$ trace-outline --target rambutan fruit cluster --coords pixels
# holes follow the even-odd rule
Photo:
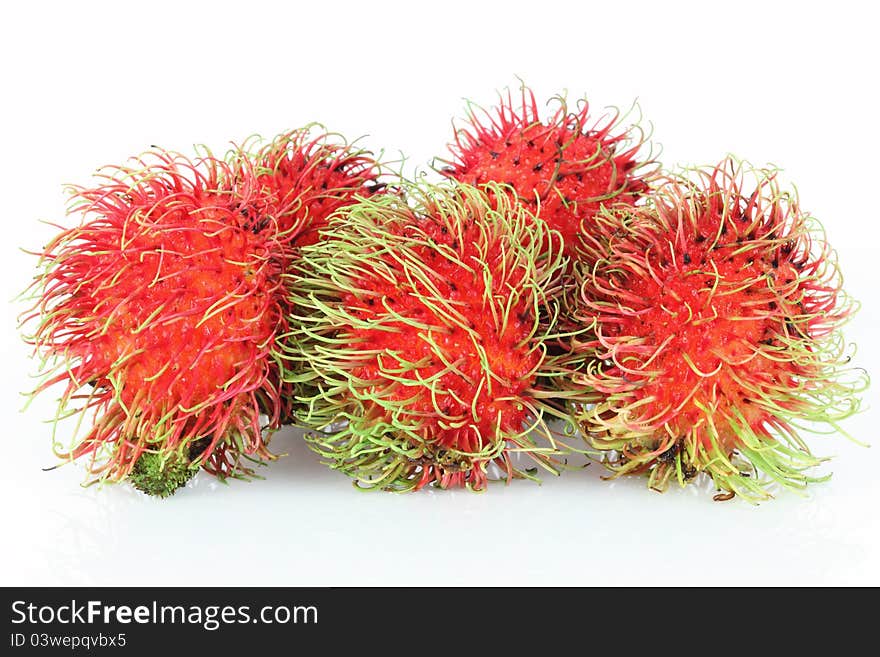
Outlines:
[[[316,450],[334,467],[354,477],[358,486],[403,491],[426,486],[484,488],[493,463],[503,479],[533,476],[514,462],[513,453],[529,456],[538,465],[555,472],[560,437],[547,420],[568,418],[548,401],[551,394],[541,381],[572,378],[577,354],[551,355],[564,261],[561,236],[509,197],[508,190],[492,183],[480,188],[468,186],[403,186],[401,194],[365,199],[332,220],[321,241],[304,248],[289,278],[290,301],[296,310],[287,339],[287,360],[299,374],[290,379],[313,384],[316,393],[304,401],[303,424],[319,430],[308,437]]]
[[[509,91],[493,111],[468,106],[467,127],[457,130],[438,184],[389,177],[386,163],[314,124],[267,141],[249,140],[220,160],[205,152],[194,159],[156,149],[127,166],[105,169],[95,187],[74,189],[72,212],[83,216],[78,226],[65,229],[40,252],[42,271],[31,287],[34,306],[25,318],[44,379],[36,390],[61,389],[58,417],[80,416],[71,447],[55,446],[62,460],[87,460],[91,481],[127,481],[153,496],[168,497],[200,469],[223,478],[254,475],[250,465],[275,458],[267,447],[273,432],[290,423],[304,429],[311,449],[362,488],[408,492],[429,487],[484,490],[491,480],[536,479],[538,471],[560,473],[573,451],[590,454],[617,476],[643,473],[654,490],[711,479],[721,500],[736,495],[755,502],[768,498],[776,487],[799,489],[823,477],[813,471],[822,461],[802,438],[804,430],[842,432],[839,422],[858,410],[868,375],[852,366],[841,328],[855,310],[820,226],[777,181],[777,174],[728,157],[715,166],[663,174],[652,154],[645,131],[615,112],[596,118],[585,100],[571,108],[563,95],[555,97],[548,117],[542,117],[533,93],[524,85],[517,102]]]

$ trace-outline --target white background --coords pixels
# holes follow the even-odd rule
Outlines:
[[[596,108],[639,101],[667,164],[713,162],[728,152],[785,168],[783,180],[797,184],[804,206],[823,221],[840,257],[849,292],[864,303],[846,336],[860,345],[857,363],[879,373],[877,156],[877,23],[860,2],[819,3],[531,2],[352,3],[150,2],[5,3],[1,17],[0,204],[3,218],[1,298],[12,299],[31,279],[35,259],[17,249],[40,247],[53,232],[37,220],[63,221],[65,182],[87,183],[97,165],[119,162],[155,144],[182,151],[202,142],[219,151],[252,133],[270,135],[316,120],[367,145],[409,155],[408,173],[446,151],[452,117],[462,115],[465,97],[492,105],[497,90],[524,78],[543,99],[567,88],[573,97],[587,94]],[[4,302],[2,399],[0,584],[201,584],[234,585],[445,584],[880,584],[880,459],[876,408],[846,423],[847,430],[875,447],[864,449],[838,436],[814,438],[816,452],[835,455],[832,481],[812,488],[807,498],[787,493],[755,508],[741,501],[715,504],[706,488],[650,493],[639,479],[605,483],[597,466],[537,485],[492,486],[487,493],[427,492],[403,496],[358,493],[344,476],[322,467],[290,430],[277,435],[273,447],[290,455],[264,470],[265,481],[220,485],[204,476],[168,501],[151,500],[123,486],[82,489],[83,470],[68,466],[49,472],[51,397],[20,413],[35,367],[14,326],[22,305]],[[864,400],[876,407],[876,392]]]

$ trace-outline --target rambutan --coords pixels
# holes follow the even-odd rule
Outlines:
[[[39,321],[30,341],[42,357],[44,380],[35,393],[62,384],[58,417],[81,414],[71,449],[54,445],[61,459],[88,458],[92,480],[118,481],[132,474],[132,482],[149,493],[168,495],[199,467],[221,477],[250,475],[241,458],[270,459],[260,419],[261,409],[275,426],[280,412],[280,391],[272,376],[272,352],[276,335],[286,330],[285,316],[279,304],[282,269],[273,255],[287,248],[277,228],[256,231],[254,222],[276,221],[258,214],[260,197],[256,177],[240,165],[237,170],[207,155],[195,161],[157,149],[125,167],[103,169],[98,187],[73,189],[72,213],[83,214],[79,226],[64,230],[40,253],[43,271],[31,287],[37,305],[24,322]],[[79,426],[89,417],[92,425],[79,437]]]
[[[384,166],[371,153],[345,141],[341,136],[326,132],[321,126],[313,125],[284,133],[264,145],[253,139],[230,155],[235,167],[243,169],[244,179],[248,180],[251,172],[255,173],[258,194],[255,200],[257,222],[253,229],[277,231],[284,249],[274,255],[285,272],[298,256],[301,247],[316,242],[330,215],[361,197],[367,197],[383,191],[385,187],[380,178]],[[281,388],[280,422],[287,425],[293,421],[293,408],[296,396],[304,394],[299,385],[281,382],[277,363],[273,363],[271,377]],[[284,297],[280,299],[285,315],[291,314]]]
[[[308,437],[314,449],[364,487],[403,491],[426,486],[484,488],[490,476],[488,464],[496,463],[503,478],[534,476],[514,463],[513,453],[526,453],[540,465],[554,471],[561,446],[546,420],[566,415],[545,401],[550,395],[538,382],[571,375],[570,355],[549,356],[546,345],[554,339],[552,324],[540,323],[539,317],[554,317],[563,262],[560,236],[507,196],[507,191],[494,183],[483,190],[465,185],[448,187],[404,186],[405,195],[374,196],[351,206],[331,220],[320,242],[305,247],[289,278],[290,301],[298,313],[290,319],[286,361],[292,364],[291,380],[309,382],[317,392],[303,401],[303,423],[324,430]]]
[[[233,162],[243,162],[246,171],[253,169],[260,192],[260,216],[264,225],[268,225],[270,216],[277,224],[277,229],[283,233],[292,232],[290,244],[294,249],[318,241],[319,231],[326,226],[328,217],[339,209],[354,202],[357,197],[367,197],[384,189],[384,184],[379,181],[382,167],[373,154],[346,142],[341,136],[327,132],[315,124],[281,134],[267,144],[251,141],[232,153]]]
[[[817,221],[802,211],[795,195],[780,190],[775,171],[755,169],[729,158],[716,166],[669,178],[658,186],[648,206],[606,210],[596,216],[596,230],[588,239],[586,253],[593,266],[578,268],[581,306],[575,319],[592,327],[593,339],[574,343],[574,349],[593,354],[593,364],[574,380],[599,394],[595,405],[574,404],[576,419],[594,447],[611,450],[607,463],[616,474],[648,472],[650,486],[662,491],[672,478],[683,484],[701,473],[709,474],[724,500],[737,493],[754,502],[770,496],[770,482],[794,489],[820,479],[807,471],[825,459],[814,456],[796,430],[824,426],[839,430],[838,422],[859,409],[858,393],[868,384],[866,374],[847,366],[850,359],[840,329],[855,307],[845,294],[835,258]]]
[[[648,189],[648,181],[654,174],[655,168],[650,157],[641,153],[646,138],[637,126],[622,127],[619,114],[592,119],[586,99],[578,102],[576,110],[571,110],[564,95],[554,98],[557,107],[548,120],[542,120],[533,92],[523,84],[519,106],[515,105],[511,92],[500,96],[500,103],[493,113],[469,104],[467,114],[468,127],[457,129],[454,142],[450,147],[453,157],[440,172],[458,181],[476,185],[493,181],[507,184],[530,210],[563,236],[566,255],[577,259],[582,235],[592,229],[592,219],[602,206],[609,203],[634,204]]]

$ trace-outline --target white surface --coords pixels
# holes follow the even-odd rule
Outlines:
[[[282,3],[151,3],[6,4],[0,24],[2,75],[0,187],[4,220],[2,293],[9,300],[27,284],[34,260],[15,249],[39,247],[53,231],[36,221],[63,219],[62,182],[88,182],[91,169],[140,152],[153,144],[186,151],[196,141],[220,150],[256,131],[267,136],[316,119],[375,148],[407,152],[411,168],[444,153],[451,134],[450,119],[463,113],[463,96],[491,105],[497,90],[523,77],[543,99],[567,87],[574,97],[587,93],[596,107],[639,101],[669,164],[711,162],[731,151],[756,163],[775,162],[800,189],[803,205],[823,221],[841,260],[849,291],[864,303],[847,336],[860,344],[857,363],[878,374],[878,281],[877,131],[876,22],[862,3],[835,2],[830,10],[773,3],[603,3],[596,9],[584,3],[438,3],[430,10],[411,3],[316,3],[290,10]],[[81,489],[82,470],[40,471],[54,462],[48,436],[52,399],[40,399],[25,414],[19,413],[34,367],[14,328],[18,305],[5,304],[2,446],[0,584],[264,584],[291,585],[390,584],[880,584],[880,458],[876,408],[846,423],[852,434],[876,446],[867,450],[836,436],[812,440],[818,453],[836,454],[831,482],[813,487],[806,498],[786,493],[756,508],[740,501],[716,504],[706,490],[674,490],[662,496],[648,491],[640,479],[603,483],[597,466],[537,485],[492,486],[488,493],[430,492],[405,496],[358,493],[343,476],[320,466],[291,430],[277,436],[274,447],[290,455],[265,470],[266,480],[222,486],[204,476],[167,502],[151,500],[122,486]],[[876,407],[876,392],[869,391],[865,405]]]

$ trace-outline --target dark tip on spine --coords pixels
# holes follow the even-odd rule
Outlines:
[[[691,256],[687,253],[686,252],[683,256],[683,261],[685,265],[687,265],[691,264]]]
[[[490,151],[490,157],[494,160],[496,160],[499,156],[500,155],[499,153],[494,151]]]
[[[538,163],[533,167],[533,171],[537,172],[541,170],[543,167],[543,163]]]

